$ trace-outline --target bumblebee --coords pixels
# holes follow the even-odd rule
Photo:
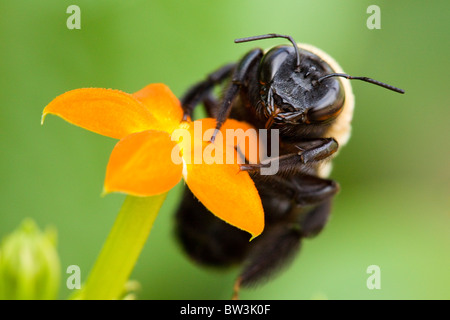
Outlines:
[[[242,164],[240,170],[247,170],[253,180],[262,200],[265,216],[265,231],[250,243],[247,233],[236,228],[217,218],[200,203],[187,188],[176,216],[176,234],[183,248],[191,258],[202,264],[219,267],[242,265],[242,270],[235,284],[235,298],[241,286],[247,287],[267,279],[292,259],[301,247],[302,239],[314,237],[324,228],[330,215],[333,197],[339,190],[338,183],[327,178],[331,168],[331,160],[349,140],[354,106],[354,100],[350,80],[362,80],[401,93],[405,91],[367,77],[353,77],[345,73],[334,59],[316,47],[305,44],[298,44],[289,36],[277,34],[268,34],[259,36],[237,39],[236,43],[273,38],[285,38],[293,45],[278,45],[265,52],[260,48],[256,48],[247,53],[239,62],[226,65],[209,75],[202,81],[191,87],[181,99],[185,117],[190,116],[197,105],[203,104],[209,117],[217,119],[217,131],[228,118],[247,122],[257,129],[279,130],[279,145],[278,172],[273,175],[260,175],[262,164]],[[224,89],[220,97],[214,94],[216,87],[222,85]]]

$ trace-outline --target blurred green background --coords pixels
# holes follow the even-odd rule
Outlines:
[[[84,87],[100,87],[120,89],[131,93],[153,82],[165,82],[179,96],[191,85],[219,66],[238,59],[254,46],[268,47],[279,44],[280,40],[266,40],[258,43],[234,44],[232,39],[274,32],[291,35],[299,42],[311,43],[332,55],[349,74],[368,76],[405,89],[407,94],[401,95],[358,81],[353,82],[356,103],[352,139],[335,160],[332,175],[342,185],[329,224],[317,238],[305,241],[302,252],[286,272],[265,285],[241,291],[241,299],[450,299],[450,214],[449,121],[450,117],[448,79],[450,47],[448,14],[450,7],[449,1],[414,2],[410,1],[293,1],[284,0],[272,1],[86,1],[22,1],[0,0],[0,91],[1,95],[0,138],[1,143],[0,174],[0,238],[15,229],[25,217],[32,217],[41,228],[51,224],[58,229],[58,248],[62,265],[61,300],[72,293],[65,286],[67,265],[79,264],[84,281],[95,260],[125,196],[117,194],[100,197],[108,157],[116,141],[80,129],[52,116],[47,118],[45,126],[40,125],[41,110],[55,97],[68,90]],[[139,299],[229,299],[237,269],[223,272],[204,269],[192,264],[180,250],[173,236],[173,213],[177,205],[182,184],[170,192],[132,276],[142,284]],[[81,10],[81,30],[69,30],[66,26],[67,6],[77,4]],[[369,290],[366,286],[368,265],[378,265],[381,269],[381,290]],[[369,30],[365,23],[370,15],[365,10],[374,3],[381,8],[381,30]]]

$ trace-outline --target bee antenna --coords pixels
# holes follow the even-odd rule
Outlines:
[[[353,80],[360,80],[374,84],[385,88],[399,93],[404,94],[405,92],[404,90],[385,83],[366,77],[356,77],[345,74],[337,73],[332,73],[334,74],[329,74],[321,77],[317,80],[319,83],[328,78],[333,77],[343,77],[347,79]]]
[[[288,39],[293,45],[296,52],[297,61],[296,68],[296,72],[300,71],[300,55],[298,47],[296,43],[292,37],[287,35],[283,35],[272,33],[271,34],[267,34],[263,35],[249,37],[236,39],[233,41],[236,43],[240,43],[253,41],[265,39],[276,38],[281,38]]]

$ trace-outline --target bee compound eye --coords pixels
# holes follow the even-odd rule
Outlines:
[[[320,98],[315,101],[313,101],[307,113],[307,123],[321,123],[331,121],[335,119],[339,115],[343,108],[345,99],[344,93],[343,89],[338,81],[333,85],[326,88],[326,93]]]

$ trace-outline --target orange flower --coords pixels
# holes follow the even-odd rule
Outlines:
[[[205,152],[211,149],[209,141],[216,124],[215,120],[210,118],[193,121],[182,121],[183,112],[180,103],[167,86],[163,84],[152,84],[133,94],[111,89],[91,88],[72,90],[57,97],[45,107],[42,117],[42,124],[47,113],[57,115],[69,122],[88,130],[113,138],[120,139],[112,151],[106,171],[104,186],[105,192],[121,192],[136,196],[151,196],[167,192],[183,178],[195,196],[213,213],[218,217],[232,225],[250,233],[253,238],[259,235],[264,227],[264,216],[261,201],[255,186],[248,173],[240,170],[239,164],[215,161],[231,153],[236,160],[238,156],[236,150],[239,140],[230,145],[216,139],[214,143],[214,152]],[[227,120],[221,130],[222,134],[227,129],[247,129],[251,128],[248,124],[234,120]]]

